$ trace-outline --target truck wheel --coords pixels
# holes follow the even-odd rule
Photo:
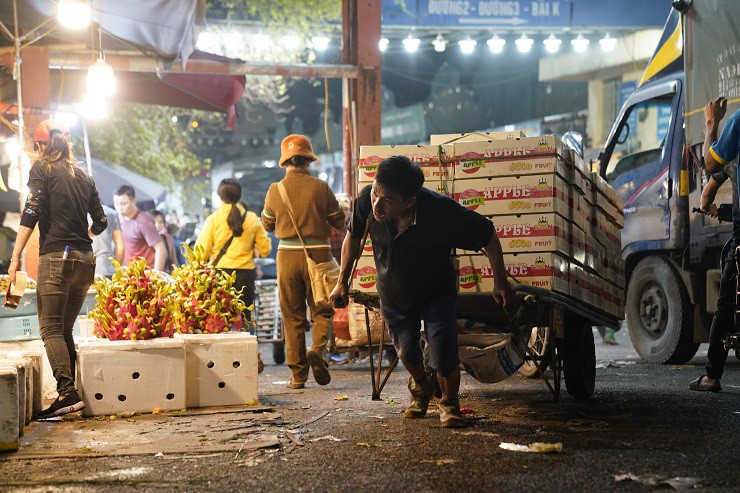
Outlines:
[[[626,316],[630,337],[637,352],[645,362],[659,364],[668,363],[677,364],[684,363],[692,358],[700,345],[693,342],[693,309],[685,287],[677,272],[666,260],[660,257],[650,256],[639,261],[631,275],[626,297]]]
[[[594,339],[591,324],[585,319],[576,315],[568,314],[565,321],[563,348],[563,366],[565,385],[569,394],[576,399],[588,399],[593,395],[595,384],[595,370],[596,364]]]
[[[273,344],[273,353],[272,351],[274,363],[277,365],[282,365],[285,361],[285,346],[283,342],[277,342]]]
[[[545,357],[539,363],[542,370],[546,370],[549,364],[549,360],[551,351],[550,338],[550,327],[535,327],[531,330],[528,346],[534,355]],[[540,376],[534,363],[530,360],[526,360],[518,371],[524,376],[530,378],[539,378]]]

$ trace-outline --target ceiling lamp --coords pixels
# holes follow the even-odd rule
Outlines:
[[[447,42],[446,41],[440,32],[432,42],[435,51],[440,53],[445,51]]]
[[[100,57],[96,62],[89,67],[86,82],[88,92],[93,95],[103,97],[108,97],[115,93],[116,87],[116,78],[113,68],[105,62],[104,58]]]
[[[613,52],[616,47],[618,39],[613,38],[607,33],[603,38],[599,40],[599,43],[603,52]]]
[[[477,41],[467,36],[466,38],[459,41],[458,42],[460,49],[463,54],[472,54],[475,50],[477,43]]]
[[[108,107],[107,102],[103,97],[87,93],[81,105],[81,112],[88,120],[102,120],[108,118]]]
[[[404,48],[407,52],[415,52],[418,50],[420,43],[420,39],[412,37],[410,33],[407,38],[403,39],[402,43]]]
[[[555,53],[559,50],[562,43],[562,39],[556,38],[552,33],[548,38],[543,41],[545,48],[548,53]]]
[[[590,43],[589,39],[584,38],[582,34],[578,34],[576,39],[570,40],[575,52],[579,53],[583,53],[587,50]]]
[[[298,35],[284,35],[281,40],[286,49],[292,50],[296,50],[300,47],[301,39]]]
[[[379,42],[379,49],[381,52],[385,52],[387,49],[389,44],[389,40],[386,38],[381,38]]]
[[[497,35],[495,35],[487,41],[487,45],[492,53],[501,53],[506,43],[505,39],[501,38]]]
[[[271,40],[270,35],[262,33],[258,33],[253,36],[254,46],[255,50],[262,52],[266,51],[270,48]]]
[[[518,39],[515,42],[519,51],[523,53],[530,52],[534,42],[533,38],[529,38],[526,34],[522,34],[522,36]]]
[[[326,51],[330,43],[330,38],[323,36],[318,36],[311,38],[312,45],[316,51]]]
[[[85,0],[60,0],[58,4],[58,22],[64,27],[71,29],[83,29],[90,25],[91,17],[91,8],[89,2]]]

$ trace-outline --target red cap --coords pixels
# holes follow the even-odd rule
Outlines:
[[[70,132],[68,128],[60,123],[51,119],[47,119],[38,124],[34,133],[34,142],[50,142],[50,135],[52,131],[60,131],[67,141],[70,141]]]

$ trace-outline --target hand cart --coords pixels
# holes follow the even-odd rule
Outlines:
[[[457,297],[457,318],[484,323],[496,333],[512,333],[520,335],[530,342],[526,349],[526,359],[531,361],[550,391],[555,401],[559,401],[563,379],[569,394],[577,399],[588,399],[594,392],[596,360],[592,326],[618,328],[620,320],[594,307],[565,295],[539,288],[519,284],[514,286],[515,298],[506,309],[495,303],[490,294],[464,294]],[[380,393],[398,362],[397,358],[392,362],[381,382],[380,360],[376,374],[372,361],[372,351],[371,347],[371,375],[373,400],[380,400]],[[367,310],[379,307],[378,297],[354,292],[350,295]],[[532,331],[549,328],[540,333],[549,340],[543,341],[529,337]],[[553,370],[552,381],[545,373],[546,362]],[[545,346],[544,341],[552,350],[546,352],[537,349]]]

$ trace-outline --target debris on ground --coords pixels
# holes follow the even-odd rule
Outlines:
[[[460,409],[460,413],[464,415],[476,414],[474,413],[477,412],[473,409],[468,407],[463,407],[461,408]]]
[[[431,460],[422,460],[419,462],[424,463],[432,463],[437,465],[438,466],[446,465],[451,464],[458,463],[462,462],[462,460],[456,459],[433,459]]]
[[[326,435],[321,437],[309,439],[308,441],[311,442],[325,441],[340,442],[344,441],[344,439],[336,437],[332,435]]]
[[[348,400],[348,396],[347,395],[343,395],[334,398],[335,401],[344,401]]]
[[[526,445],[502,442],[499,447],[505,450],[519,452],[546,453],[563,453],[563,443],[547,443],[537,442]]]
[[[372,448],[379,447],[379,444],[374,442],[357,442],[357,445],[360,446],[368,448]]]
[[[701,488],[701,479],[692,477],[676,477],[664,479],[660,476],[652,475],[638,475],[630,473],[614,476],[615,482],[620,482],[631,481],[649,486],[659,486],[666,485],[671,487],[677,491],[687,491]]]

